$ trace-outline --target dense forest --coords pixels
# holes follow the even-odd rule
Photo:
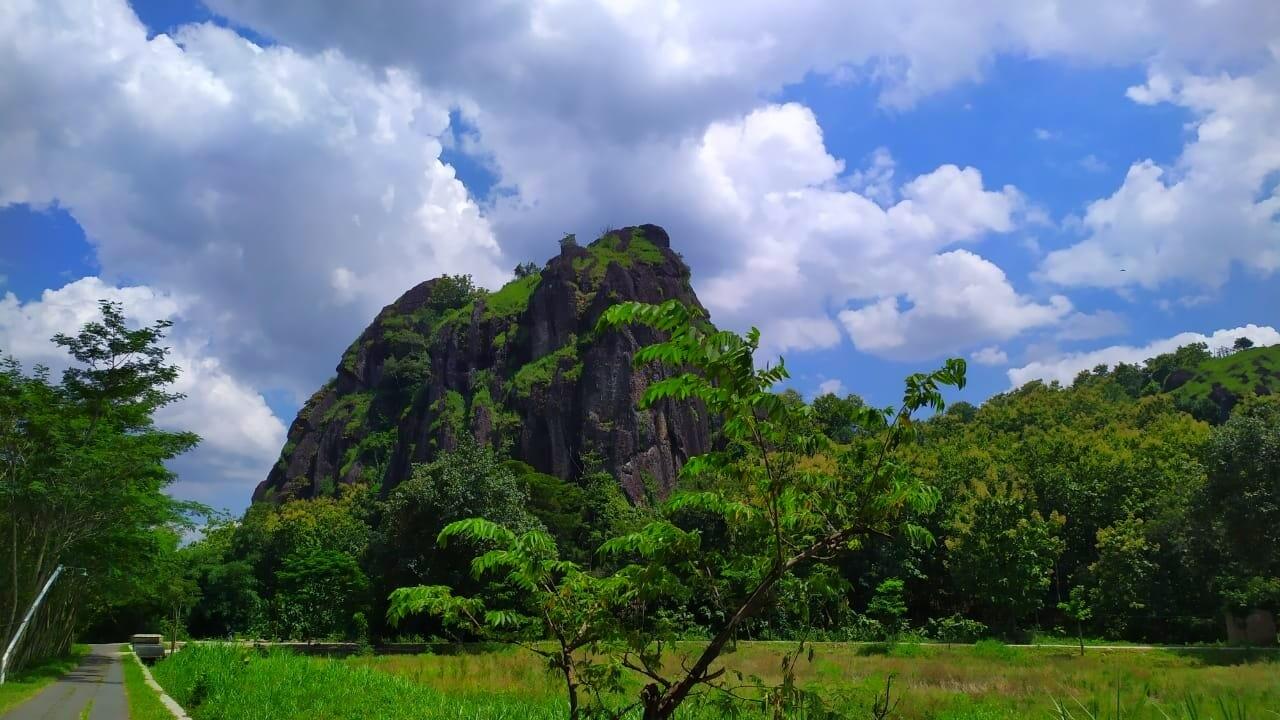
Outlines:
[[[310,498],[257,501],[238,519],[167,499],[162,490],[173,479],[163,463],[198,442],[192,434],[157,430],[152,414],[178,398],[164,389],[177,376],[162,345],[166,324],[132,331],[120,307],[104,302],[102,320],[57,340],[77,361],[59,382],[9,361],[0,377],[4,495],[8,510],[0,520],[7,547],[0,565],[13,587],[0,601],[8,629],[56,564],[73,568],[43,612],[23,657],[46,656],[66,647],[75,628],[111,637],[145,626],[206,638],[340,639],[364,643],[542,636],[555,629],[532,621],[544,599],[513,581],[519,573],[477,573],[477,555],[494,568],[541,556],[541,572],[586,598],[617,594],[643,610],[643,623],[608,631],[653,638],[882,640],[912,636],[957,643],[992,636],[1017,639],[1034,632],[1162,642],[1275,639],[1271,616],[1280,605],[1280,398],[1260,393],[1275,381],[1277,348],[1239,347],[1215,356],[1197,344],[1132,365],[1083,371],[1070,386],[1033,382],[976,405],[944,402],[946,387],[964,384],[963,361],[907,379],[903,408],[870,408],[856,395],[805,398],[787,387],[785,365],[757,367],[758,335],[717,332],[698,309],[675,299],[660,304],[622,303],[601,309],[597,331],[645,324],[655,339],[634,354],[635,366],[662,365],[640,404],[697,403],[715,428],[712,448],[684,464],[674,487],[630,496],[598,448],[582,447],[569,478],[546,473],[513,456],[510,436],[480,442],[463,432],[393,485],[346,481]],[[726,619],[735,602],[751,609]],[[484,622],[465,612],[483,606]]]

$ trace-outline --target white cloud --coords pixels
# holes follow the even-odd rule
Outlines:
[[[200,446],[178,462],[188,483],[182,496],[225,501],[246,497],[277,456],[285,435],[285,425],[274,415],[260,394],[228,372],[219,359],[206,355],[208,349],[202,343],[179,335],[166,340],[173,349],[169,359],[182,371],[172,390],[187,396],[157,413],[157,425],[169,429],[194,431],[203,438]],[[56,333],[74,334],[87,322],[98,318],[98,300],[121,302],[131,323],[148,324],[161,319],[179,321],[190,307],[190,302],[145,286],[114,287],[95,277],[84,277],[55,290],[46,290],[39,299],[22,303],[10,292],[0,299],[0,353],[15,357],[29,367],[39,363],[58,373],[71,362],[67,352],[49,340]],[[229,495],[194,493],[190,488],[209,481],[233,484],[235,492]]]
[[[377,64],[416,66],[427,81],[468,92],[482,105],[506,95],[511,106],[557,107],[579,116],[593,132],[634,132],[636,125],[679,124],[710,113],[743,112],[745,103],[813,72],[841,80],[868,79],[881,85],[883,103],[900,107],[955,84],[980,80],[997,53],[1098,63],[1137,63],[1158,55],[1172,63],[1219,66],[1257,59],[1280,34],[1280,14],[1268,0],[1187,0],[1123,5],[1105,1],[997,0],[977,5],[956,0],[872,0],[856,3],[822,0],[676,3],[602,2],[591,0],[504,0],[486,3],[398,3],[374,6],[340,1],[208,0],[214,11],[282,40],[315,49],[336,47]],[[601,119],[611,114],[616,118],[611,129]],[[546,79],[534,87],[530,77]]]
[[[446,272],[473,272],[481,282],[494,283],[505,275],[496,240],[465,189],[439,157],[449,120],[447,102],[423,90],[406,71],[369,69],[334,51],[308,55],[283,47],[259,48],[226,28],[194,24],[151,39],[124,0],[82,3],[71,0],[13,0],[0,6],[0,193],[0,208],[18,202],[40,207],[56,201],[83,227],[106,279],[126,278],[192,298],[186,321],[199,326],[229,369],[257,385],[308,392],[329,373],[340,351],[384,304],[419,281]]]
[[[699,294],[717,321],[735,327],[758,324],[771,347],[801,349],[833,346],[840,337],[827,309],[858,301],[863,307],[838,314],[859,350],[891,355],[917,357],[949,352],[986,339],[1005,339],[1029,327],[1052,322],[1063,299],[1042,307],[1016,293],[1000,269],[970,252],[938,254],[947,247],[1015,229],[1023,198],[1012,186],[988,191],[977,169],[945,165],[896,187],[892,183],[893,160],[884,150],[873,154],[870,167],[842,178],[843,163],[829,155],[813,113],[801,105],[791,104],[762,107],[733,122],[713,123],[699,143],[689,145],[663,163],[670,186],[684,191],[663,203],[704,241],[693,252],[714,252],[722,269],[705,274],[697,281]],[[900,295],[914,305],[909,311],[897,310]]]
[[[1017,387],[1033,380],[1056,381],[1067,384],[1071,383],[1079,372],[1104,364],[1112,367],[1120,362],[1136,364],[1160,354],[1171,352],[1184,345],[1203,342],[1208,344],[1210,351],[1231,347],[1238,337],[1247,337],[1258,346],[1280,345],[1280,333],[1273,327],[1250,324],[1241,327],[1218,330],[1209,335],[1193,332],[1184,332],[1169,338],[1157,340],[1143,346],[1117,345],[1086,352],[1071,353],[1038,360],[1022,367],[1008,369],[1007,373],[1013,387]]]
[[[975,362],[982,365],[988,365],[993,366],[1006,364],[1008,361],[1008,356],[1005,351],[996,346],[989,346],[980,349],[972,353],[970,357]]]
[[[840,317],[858,349],[897,357],[916,358],[960,350],[989,339],[1006,340],[1032,328],[1056,324],[1071,311],[1071,302],[1063,296],[1053,296],[1043,305],[1017,293],[997,266],[966,250],[955,250],[930,258],[924,266],[913,271],[902,294],[911,304],[903,310],[897,297],[890,297],[857,309],[841,311]]]
[[[1044,141],[1054,140],[1060,137],[1060,133],[1042,128],[1034,128],[1034,135],[1037,140]]]
[[[845,387],[842,381],[836,378],[832,378],[823,381],[819,384],[817,394],[818,396],[830,394],[837,395],[845,395]]]
[[[1211,289],[1225,284],[1234,265],[1267,275],[1280,267],[1280,190],[1273,181],[1280,169],[1280,88],[1280,62],[1274,60],[1267,68],[1250,75],[1171,75],[1152,70],[1146,85],[1129,89],[1129,98],[1145,104],[1174,103],[1193,112],[1195,136],[1172,167],[1161,167],[1150,159],[1132,164],[1121,186],[1113,194],[1090,204],[1082,222],[1087,237],[1075,245],[1048,254],[1040,270],[1046,278],[1058,284],[1110,287],[1137,285],[1153,289],[1174,280],[1190,281]]]

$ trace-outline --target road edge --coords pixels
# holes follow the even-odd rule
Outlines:
[[[145,663],[141,662],[137,655],[131,651],[126,651],[131,659],[141,668],[144,680],[148,686],[157,692],[161,702],[177,720],[191,720],[191,718],[179,704],[169,696],[153,677]]]

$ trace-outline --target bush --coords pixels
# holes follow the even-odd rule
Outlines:
[[[970,643],[975,642],[988,634],[988,627],[983,623],[970,619],[958,614],[942,618],[930,618],[924,629],[925,634],[928,638],[945,643]]]

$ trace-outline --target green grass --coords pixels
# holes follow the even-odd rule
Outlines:
[[[1182,399],[1207,398],[1215,385],[1219,385],[1238,396],[1253,394],[1260,384],[1273,392],[1280,391],[1280,345],[1248,349],[1220,358],[1212,358],[1201,363],[1193,377],[1173,392],[1174,397]]]
[[[128,647],[124,646],[125,655],[122,659],[124,683],[130,720],[171,720],[173,716],[163,704],[158,693],[146,683],[141,666]]]
[[[817,645],[814,660],[799,667],[799,683],[820,693],[846,717],[869,717],[871,704],[891,675],[898,704],[894,719],[927,720],[1054,718],[1062,720],[1235,720],[1276,718],[1280,708],[1280,658],[1273,654],[1230,650],[1168,651],[1089,650],[1083,657],[1071,649],[1010,647],[995,641],[969,646],[828,643]],[[498,720],[508,718],[562,718],[565,707],[558,682],[532,654],[512,649],[338,659],[304,658],[277,649],[264,655],[240,647],[202,646],[189,648],[156,666],[155,676],[196,720],[231,718],[307,720],[327,718]],[[743,643],[724,660],[730,669],[776,681],[784,643]],[[690,708],[680,720],[709,720],[717,716],[709,710]],[[681,644],[682,652],[695,652],[697,644]]]
[[[610,264],[617,264],[628,269],[636,262],[647,264],[659,264],[665,261],[665,257],[659,248],[644,237],[642,231],[636,228],[625,247],[618,231],[608,233],[588,246],[588,256],[574,260],[574,269],[579,272],[586,271],[593,282],[598,283],[602,280]]]
[[[156,665],[153,672],[159,683],[196,720],[410,720],[513,720],[525,718],[536,720],[562,718],[563,706],[556,701],[532,703],[518,694],[449,696],[428,686],[373,669],[340,661],[303,657],[278,649],[262,654],[242,647],[219,645],[191,646]]]
[[[508,318],[516,316],[525,310],[534,291],[541,281],[541,274],[534,274],[521,278],[513,280],[484,298],[483,318]]]
[[[75,645],[67,656],[46,661],[40,664],[23,670],[6,679],[5,683],[0,686],[0,714],[29,699],[63,675],[76,667],[88,652],[88,647],[83,645]]]

